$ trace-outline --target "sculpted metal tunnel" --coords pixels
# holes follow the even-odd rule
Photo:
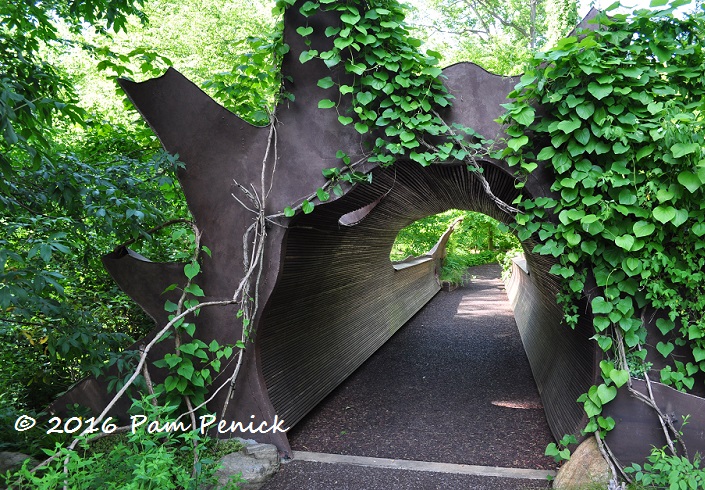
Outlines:
[[[232,397],[227,399],[227,389],[215,393],[207,408],[229,420],[283,421],[291,427],[343,381],[439,291],[438,271],[443,245],[433,254],[404,264],[391,264],[388,254],[399,230],[417,219],[453,208],[479,211],[508,224],[514,219],[500,210],[465,165],[453,162],[425,167],[402,160],[389,168],[365,168],[373,176],[370,184],[356,184],[335,200],[318,204],[310,214],[300,213],[268,225],[257,299],[259,306]],[[304,21],[295,6],[286,15],[285,39],[291,48],[281,69],[294,80],[286,88],[296,95],[296,101],[279,106],[275,124],[278,152],[269,151],[273,130],[249,125],[216,103],[172,68],[160,78],[141,83],[122,81],[122,87],[169,151],[186,164],[178,173],[192,214],[212,257],[203,256],[199,281],[208,301],[231,298],[243,277],[243,237],[256,217],[232,196],[243,197],[239,186],[268,188],[265,212],[273,216],[325,183],[320,170],[336,166],[338,149],[354,157],[361,156],[365,141],[353,128],[339,125],[334,111],[319,110],[316,103],[326,95],[316,82],[327,75],[340,84],[350,76],[339,70],[330,71],[320,59],[300,65],[299,54],[307,49],[325,50],[330,41],[319,33],[310,48],[293,32]],[[580,432],[587,418],[577,398],[600,379],[601,352],[595,345],[587,290],[580,308],[580,323],[574,331],[563,325],[563,309],[555,303],[560,283],[549,272],[551,260],[531,253],[533,243],[525,243],[526,266],[515,265],[508,289],[525,349],[554,437]],[[503,130],[494,122],[517,80],[494,75],[466,62],[444,69],[445,83],[456,102],[442,113],[445,120],[471,127],[488,139],[501,139]],[[168,284],[183,284],[183,264],[156,264],[123,249],[103,257],[111,276],[162,326],[167,322],[164,300],[174,300],[176,292],[162,293]],[[652,445],[663,446],[659,424],[652,410],[622,391],[606,411],[618,421],[608,440],[618,460],[642,462]],[[665,400],[675,419],[689,412],[694,430],[685,433],[690,450],[705,450],[705,406],[703,399],[658,385],[656,399]],[[234,305],[204,309],[197,319],[197,337],[207,343],[213,340],[230,345],[240,338],[242,327]],[[89,378],[56,402],[55,409],[78,402],[99,412],[110,398],[103,381]],[[514,178],[504,161],[482,161],[483,173],[495,196],[509,204],[518,196]],[[541,167],[532,174],[522,191],[529,197],[550,196],[551,174]],[[285,433],[267,433],[256,436],[259,440],[276,444],[283,453],[291,452]],[[317,29],[340,22],[334,14],[316,14],[306,20]],[[148,359],[153,362],[174,349],[173,341],[158,343]],[[155,380],[164,379],[164,371],[151,367]],[[124,405],[115,407],[116,416],[127,413]],[[643,382],[632,380],[636,388],[644,391]],[[222,374],[232,375],[234,362]]]

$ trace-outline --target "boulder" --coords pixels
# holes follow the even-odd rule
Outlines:
[[[0,451],[0,475],[4,475],[8,470],[14,470],[19,468],[26,459],[30,459],[30,465],[34,466],[38,463],[29,456],[25,454],[17,452]]]
[[[594,437],[590,437],[579,445],[570,458],[559,470],[553,484],[553,489],[560,489],[569,490],[587,487],[592,489],[592,486],[603,488],[607,488],[612,476],[610,468],[601,453]]]
[[[232,476],[241,474],[241,480],[235,479],[239,488],[243,490],[257,490],[280,469],[280,458],[276,446],[269,444],[263,444],[248,440],[243,440],[246,446],[238,452],[228,454],[223,457],[220,462],[222,466],[215,474],[219,484],[213,488],[225,488]]]

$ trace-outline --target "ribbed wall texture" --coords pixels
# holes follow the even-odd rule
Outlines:
[[[277,414],[292,426],[345,379],[435,295],[440,288],[435,273],[439,262],[430,260],[396,271],[388,256],[398,231],[418,219],[454,208],[479,211],[506,222],[508,218],[492,204],[466,166],[438,165],[424,168],[414,163],[406,163],[387,170],[375,170],[372,185],[360,185],[338,201],[317,207],[313,213],[302,217],[288,230],[280,278],[265,309],[258,337],[262,369],[269,396]],[[495,167],[487,166],[484,173],[498,197],[510,202],[516,197],[513,178]],[[339,217],[380,199],[378,203],[356,226],[339,225]]]
[[[507,290],[521,337],[531,365],[533,375],[542,398],[547,419],[555,439],[560,440],[564,434],[571,434],[582,428],[587,421],[581,404],[576,403],[577,398],[588,390],[595,381],[597,364],[595,342],[588,340],[592,333],[591,315],[582,315],[575,330],[569,329],[563,321],[563,309],[555,300],[559,287],[555,277],[547,273],[553,263],[545,257],[526,253],[529,274],[514,262],[511,278]]]

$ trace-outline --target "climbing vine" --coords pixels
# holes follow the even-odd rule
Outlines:
[[[550,196],[522,200],[517,220],[519,239],[539,238],[534,252],[555,257],[556,263],[550,271],[565,280],[560,298],[568,325],[577,325],[577,306],[585,287],[594,317],[595,340],[606,354],[600,365],[604,381],[580,398],[590,419],[586,432],[610,430],[615,421],[601,417],[602,409],[630,379],[627,359],[644,361],[649,350],[655,349],[668,365],[660,371],[660,381],[684,392],[694,388],[697,374],[705,372],[705,252],[705,122],[703,118],[705,85],[705,16],[702,9],[682,18],[673,11],[688,2],[655,0],[651,6],[660,10],[637,10],[628,15],[599,15],[594,29],[560,40],[554,49],[534,55],[531,65],[510,97],[514,99],[501,121],[507,124],[507,147],[500,155],[527,176],[543,163],[554,175]],[[647,337],[644,321],[653,320],[664,337],[656,342]],[[688,356],[673,355],[677,347],[687,348]],[[534,117],[534,109],[541,106],[541,117]]]
[[[340,17],[340,25],[327,27],[323,34],[332,40],[331,49],[320,52],[314,48],[302,51],[298,60],[303,64],[315,59],[322,60],[330,70],[342,66],[350,78],[350,82],[339,82],[328,76],[318,80],[318,87],[330,91],[329,97],[318,101],[318,108],[337,111],[339,124],[353,127],[359,134],[370,139],[369,151],[359,162],[352,162],[350,156],[341,150],[336,155],[344,165],[322,170],[335,195],[343,195],[341,184],[369,181],[370,175],[355,170],[358,164],[366,162],[387,166],[401,159],[408,159],[423,165],[452,161],[465,162],[470,171],[476,172],[487,193],[501,209],[511,213],[517,210],[494,196],[481,174],[482,169],[476,159],[487,154],[492,141],[486,140],[471,128],[456,123],[447,124],[438,111],[451,105],[453,98],[443,83],[442,71],[438,66],[442,55],[432,50],[420,51],[421,41],[412,37],[405,22],[405,8],[395,0],[369,0],[365,2],[350,2],[335,0],[305,1],[298,10],[306,19],[318,12],[337,12]],[[314,28],[308,24],[297,27],[297,32],[310,48]],[[327,188],[319,188],[315,196],[322,202],[331,198]],[[295,4],[296,0],[280,0],[276,7],[282,11]],[[314,207],[307,199],[301,209],[309,214]],[[287,208],[284,215],[293,216],[294,208]]]

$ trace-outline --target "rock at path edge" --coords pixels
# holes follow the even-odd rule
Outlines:
[[[569,490],[583,486],[593,484],[603,485],[606,489],[611,477],[611,472],[608,464],[604,459],[599,449],[596,441],[594,437],[590,437],[580,444],[571,457],[559,470],[553,484],[553,488],[558,489]]]
[[[246,480],[246,483],[236,483],[241,490],[257,490],[279,470],[280,464],[280,458],[276,446],[269,444],[262,444],[247,440],[242,442],[247,445],[237,452],[226,455],[220,460],[222,466],[215,474],[219,484],[214,488],[221,488],[227,486],[231,476],[242,473],[242,479]]]

